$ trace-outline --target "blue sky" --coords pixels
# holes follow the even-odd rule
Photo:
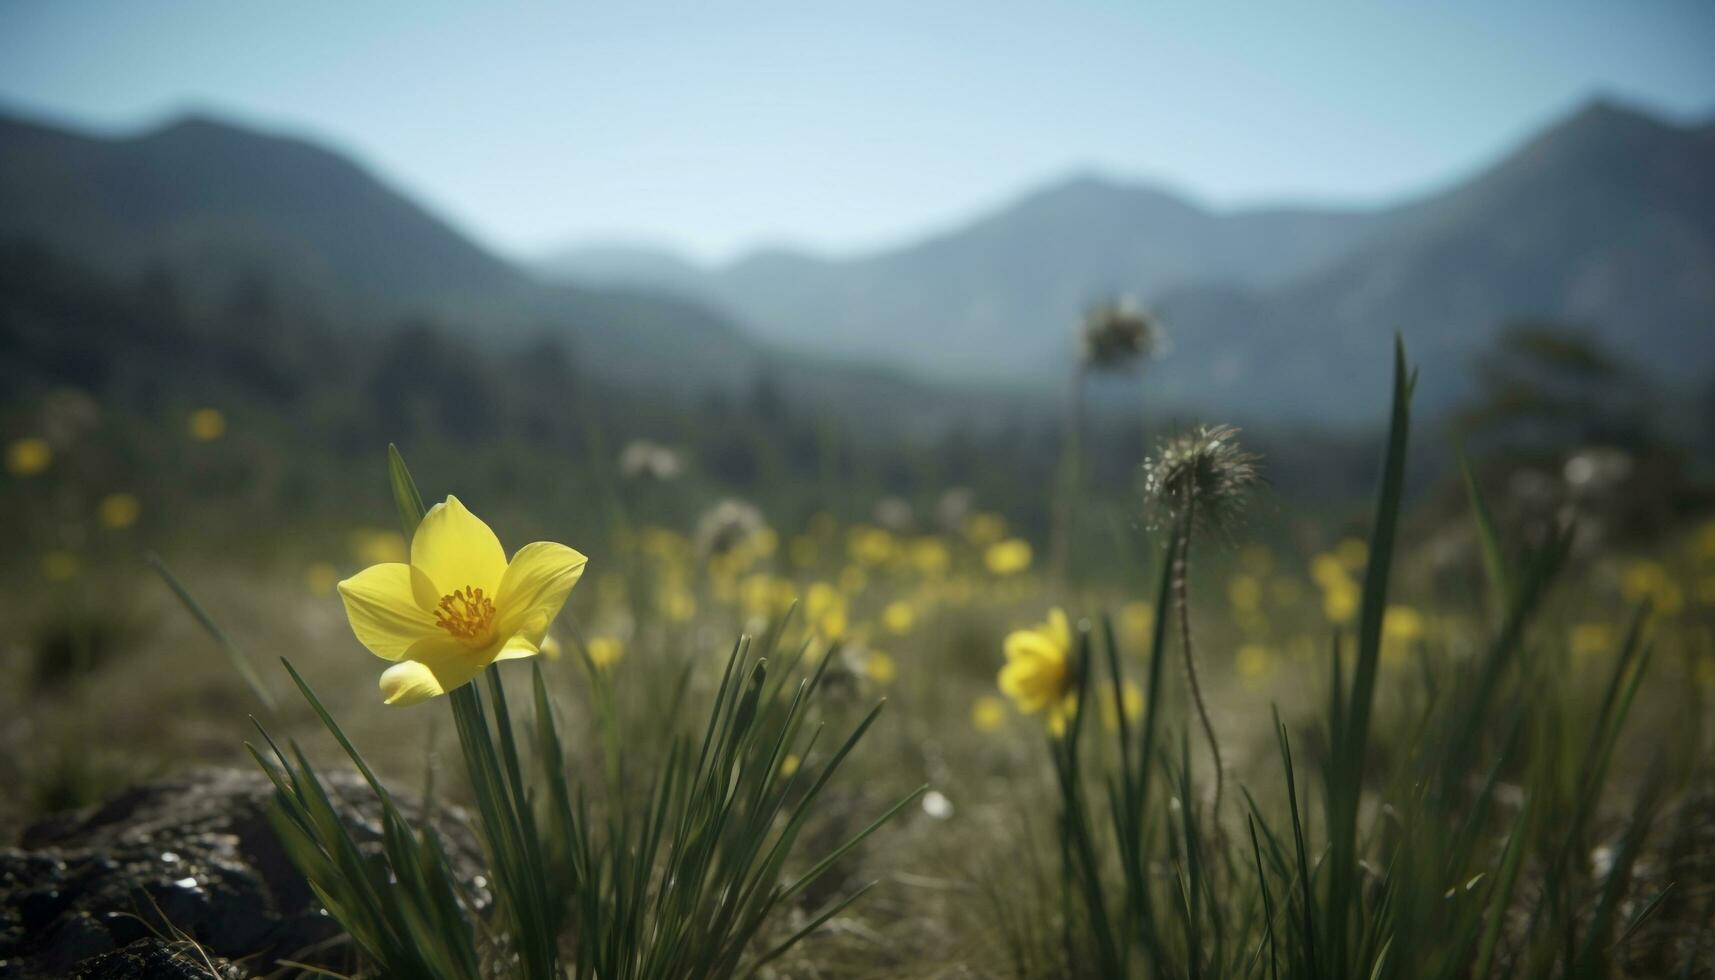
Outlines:
[[[586,239],[650,240],[713,259],[764,243],[791,242],[841,254],[900,240],[970,217],[1044,181],[1085,169],[1160,181],[1220,206],[1285,200],[1372,202],[1432,189],[1476,168],[1546,121],[1601,91],[1684,120],[1715,114],[1715,4],[1704,0],[1289,0],[1285,2],[932,2],[478,3],[39,2],[0,0],[0,106],[107,131],[127,131],[191,107],[325,140],[358,157],[494,248],[519,256]]]

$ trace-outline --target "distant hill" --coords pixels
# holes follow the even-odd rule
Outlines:
[[[1086,176],[1050,187],[982,219],[918,243],[838,262],[778,249],[707,271],[649,253],[563,253],[546,267],[598,281],[653,285],[713,304],[766,337],[805,349],[859,356],[948,378],[997,380],[1037,387],[1058,383],[1071,348],[1070,327],[1080,307],[1110,292],[1133,293],[1165,313],[1176,351],[1156,372],[1158,396],[1176,405],[1321,420],[1370,419],[1384,391],[1388,337],[1402,329],[1424,372],[1420,400],[1428,411],[1446,407],[1463,393],[1470,360],[1507,318],[1544,317],[1586,324],[1617,351],[1671,382],[1695,381],[1715,367],[1715,124],[1680,126],[1600,100],[1545,130],[1493,166],[1442,192],[1390,208],[1215,211],[1148,186]]]
[[[546,284],[487,251],[349,159],[303,140],[265,134],[196,116],[129,138],[98,138],[20,119],[0,117],[0,241],[34,241],[114,275],[133,276],[159,270],[215,301],[258,280],[295,306],[340,323],[386,322],[414,314],[454,320],[500,342],[549,332],[569,339],[578,359],[608,373],[639,380],[696,378],[716,385],[746,382],[761,368],[768,352],[728,321],[692,303],[643,291]]]
[[[162,273],[204,306],[220,308],[238,295],[260,291],[304,318],[345,329],[386,328],[409,319],[438,323],[480,344],[518,350],[546,337],[565,343],[577,365],[610,381],[643,384],[657,396],[693,401],[712,391],[748,397],[757,384],[770,385],[804,405],[828,407],[892,431],[928,431],[975,415],[996,416],[1017,407],[1017,400],[969,390],[958,400],[888,370],[788,351],[749,334],[705,305],[653,286],[585,288],[575,283],[548,282],[501,259],[346,157],[301,139],[270,135],[206,118],[190,117],[129,138],[94,137],[35,122],[0,116],[0,243],[32,244],[121,281]]]

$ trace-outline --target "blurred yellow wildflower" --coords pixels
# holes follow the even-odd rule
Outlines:
[[[1324,588],[1323,603],[1324,614],[1329,621],[1336,624],[1342,624],[1351,620],[1357,612],[1360,596],[1359,588],[1348,581]]]
[[[871,650],[866,653],[863,663],[865,673],[868,678],[878,684],[885,685],[889,684],[897,677],[897,665],[893,658],[885,652]]]
[[[304,579],[306,588],[314,595],[323,596],[331,594],[337,586],[339,575],[337,568],[330,563],[323,561],[310,563],[305,570]]]
[[[81,562],[76,554],[66,550],[53,550],[42,554],[41,565],[43,577],[51,582],[64,582],[76,577],[81,569]]]
[[[1603,623],[1588,622],[1577,624],[1571,627],[1568,634],[1568,646],[1574,658],[1582,658],[1605,652],[1612,648],[1613,638],[1611,628]]]
[[[1422,638],[1425,632],[1425,620],[1421,613],[1409,606],[1396,604],[1387,607],[1383,615],[1381,656],[1391,662],[1399,662],[1408,658],[1415,644]]]
[[[1139,718],[1143,712],[1145,701],[1141,687],[1134,682],[1126,681],[1121,689],[1120,700],[1128,724]],[[1118,729],[1119,715],[1116,710],[1113,683],[1104,681],[1097,692],[1103,723],[1107,730],[1114,731]]]
[[[796,754],[788,754],[782,759],[779,772],[781,777],[789,777],[795,774],[798,770],[801,764],[800,757]]]
[[[1276,659],[1272,650],[1265,645],[1252,643],[1241,646],[1235,657],[1235,668],[1240,677],[1248,682],[1257,682],[1269,676],[1275,668]]]
[[[1629,563],[1624,570],[1621,580],[1621,593],[1624,599],[1631,603],[1651,602],[1656,612],[1666,615],[1673,615],[1683,610],[1684,600],[1683,591],[1672,579],[1666,567],[1657,561],[1641,560]]]
[[[407,549],[404,537],[398,532],[367,528],[359,528],[350,533],[349,540],[351,552],[354,558],[367,564],[379,564],[393,562],[403,562],[407,560]]]
[[[894,555],[895,543],[892,534],[884,529],[870,526],[857,526],[848,531],[848,552],[854,560],[864,565],[874,566],[886,563]]]
[[[919,573],[927,577],[939,577],[947,572],[951,563],[951,554],[945,542],[936,537],[923,537],[912,541],[910,548],[910,561]]]
[[[1007,716],[1005,701],[992,695],[979,696],[973,703],[971,711],[971,722],[974,728],[980,732],[993,732],[1004,726]]]
[[[1124,604],[1120,611],[1120,620],[1122,633],[1130,643],[1147,650],[1153,640],[1153,633],[1155,618],[1153,607],[1148,603],[1134,600]]]
[[[129,493],[120,492],[107,495],[98,503],[97,512],[99,521],[103,527],[113,530],[129,528],[136,523],[140,515],[141,505],[137,497]]]
[[[813,537],[806,535],[798,535],[791,539],[788,546],[788,557],[794,565],[803,568],[813,567],[819,561],[819,548],[817,542]]]
[[[1366,542],[1360,538],[1354,537],[1346,537],[1336,546],[1335,553],[1342,566],[1351,573],[1361,570],[1368,561],[1368,547]]]
[[[1005,638],[1003,649],[1006,661],[998,676],[999,689],[1026,715],[1047,711],[1050,729],[1064,726],[1064,704],[1071,687],[1071,629],[1065,613],[1057,608],[1051,610],[1045,622],[1033,628],[1015,631]]]
[[[1247,574],[1233,576],[1228,585],[1228,594],[1229,602],[1234,609],[1243,612],[1254,612],[1261,607],[1262,591],[1261,584],[1255,576]]]
[[[617,637],[607,636],[598,636],[590,639],[587,644],[587,650],[591,661],[599,670],[608,668],[624,657],[625,649],[623,644]]]
[[[847,595],[854,595],[863,591],[868,585],[868,573],[861,567],[852,565],[843,568],[837,579],[839,590]]]
[[[1321,552],[1312,557],[1310,568],[1311,577],[1318,585],[1325,589],[1338,584],[1350,582],[1350,577],[1345,566],[1336,554],[1329,552]]]
[[[883,624],[889,632],[899,635],[907,634],[915,627],[917,616],[915,609],[910,603],[902,600],[897,600],[890,603],[885,607],[882,617]]]
[[[694,618],[697,606],[695,597],[684,587],[676,584],[663,587],[656,595],[656,605],[661,614],[670,621],[677,623],[685,623]]]
[[[28,477],[40,474],[51,465],[53,456],[52,449],[45,439],[37,437],[26,437],[15,440],[6,448],[6,468],[13,476]]]
[[[193,440],[204,442],[216,441],[223,436],[227,427],[226,418],[220,410],[210,407],[195,409],[188,417],[187,426],[189,434]]]
[[[395,663],[380,676],[380,688],[387,704],[411,704],[440,696],[468,682],[494,661],[537,655],[549,627],[585,568],[585,556],[558,543],[536,542],[519,549],[509,563],[494,532],[452,496],[428,510],[412,538],[409,564],[393,562],[375,564],[338,585],[354,635],[375,655]]]
[[[1031,564],[1033,553],[1029,543],[1020,538],[1012,538],[990,545],[985,552],[985,565],[992,574],[1003,576],[1016,574],[1027,570]]]
[[[968,540],[975,545],[983,546],[999,542],[1006,534],[1006,522],[1000,515],[992,513],[979,513],[970,516],[966,521],[964,530]]]

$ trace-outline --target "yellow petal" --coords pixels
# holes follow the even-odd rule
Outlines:
[[[411,567],[401,563],[385,563],[372,566],[352,577],[337,584],[353,631],[359,641],[374,654],[387,660],[399,660],[416,643],[439,632],[432,617],[415,601],[412,584],[413,574]]]
[[[570,590],[580,578],[587,560],[584,555],[566,546],[549,542],[536,542],[521,548],[505,568],[497,596],[497,634],[505,637],[522,636],[534,646],[542,642],[549,625],[560,610]]]
[[[514,635],[504,644],[494,659],[497,661],[519,659],[535,656],[542,651],[537,645],[523,635]]]
[[[467,588],[481,589],[488,597],[496,595],[507,566],[503,549],[493,531],[482,521],[465,508],[456,497],[449,496],[446,501],[431,508],[418,526],[411,543],[411,565],[426,577],[414,583],[418,605],[432,610],[442,596]]]
[[[380,679],[380,688],[386,704],[393,705],[410,705],[442,695],[470,681],[494,660],[500,649],[498,645],[485,650],[473,650],[449,638],[427,638],[413,645],[405,658],[383,673]]]

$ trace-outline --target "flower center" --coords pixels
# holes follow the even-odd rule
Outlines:
[[[486,642],[490,635],[495,613],[493,601],[485,595],[482,589],[467,587],[460,591],[455,591],[442,597],[436,610],[436,624],[455,638],[468,645],[475,646]]]

